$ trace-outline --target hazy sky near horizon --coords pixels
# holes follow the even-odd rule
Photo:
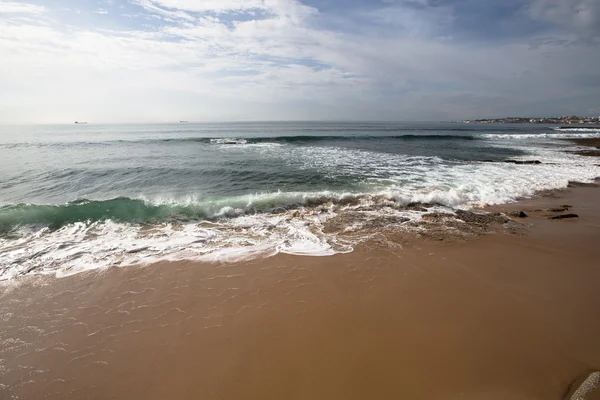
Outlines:
[[[551,115],[574,114],[600,115],[600,0],[53,0],[0,0],[0,123],[56,123],[83,120],[98,122],[132,122],[250,120],[439,120],[516,115]]]

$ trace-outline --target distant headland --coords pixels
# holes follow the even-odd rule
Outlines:
[[[600,117],[565,116],[560,117],[510,117],[490,119],[485,119],[463,120],[464,123],[495,124],[569,124],[567,125],[576,124],[581,124],[600,125]]]

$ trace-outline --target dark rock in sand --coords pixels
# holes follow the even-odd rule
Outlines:
[[[576,214],[564,214],[562,215],[558,215],[549,217],[549,219],[557,220],[564,219],[578,218],[580,217]]]
[[[434,205],[423,203],[410,203],[404,207],[408,210],[423,212],[424,212],[428,211],[426,207],[431,207]]]
[[[542,164],[542,162],[538,160],[504,160],[505,163],[510,163],[520,165],[533,165]]]
[[[131,254],[135,254],[143,251],[148,249],[149,247],[150,246],[145,246],[143,247],[142,247],[135,249],[128,250],[127,253]]]
[[[384,217],[376,218],[367,222],[363,225],[363,228],[371,230],[374,229],[389,228],[395,226],[400,225],[411,220],[409,218],[392,216],[386,216]]]
[[[481,214],[475,213],[470,211],[458,210],[456,212],[456,218],[457,218],[467,223],[479,224],[504,223],[508,222],[509,220],[507,217],[499,213]]]
[[[588,183],[573,181],[569,181],[568,186],[569,188],[580,187],[598,187],[599,185],[595,183]]]
[[[547,211],[554,212],[561,212],[568,211],[569,208],[567,207],[561,207],[557,208],[552,208]]]
[[[431,212],[431,213],[424,214],[422,217],[424,220],[436,222],[440,222],[444,220],[445,219],[454,217],[454,215],[450,213]]]
[[[510,216],[510,217],[521,218],[526,218],[529,216],[523,211],[516,211],[514,212],[510,212],[506,214]]]
[[[423,219],[434,222],[441,222],[450,218],[454,218],[473,225],[487,225],[495,223],[499,223],[501,224],[511,221],[506,216],[499,213],[489,213],[483,214],[462,210],[456,210],[455,215],[448,213],[430,213],[423,215]]]

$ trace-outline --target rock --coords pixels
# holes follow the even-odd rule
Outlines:
[[[547,211],[554,212],[561,212],[568,211],[568,208],[562,207],[558,207],[560,208],[552,208]]]
[[[562,205],[559,207],[568,209],[574,207],[571,205]]]
[[[405,206],[405,208],[408,210],[416,211],[421,212],[425,212],[429,211],[424,207],[431,207],[433,206],[429,204],[417,203],[410,203]]]
[[[580,217],[576,214],[565,214],[561,215],[558,215],[550,217],[548,218],[551,219],[555,220],[566,219],[578,218]]]
[[[569,181],[568,186],[569,188],[580,187],[598,187],[598,184],[594,183],[586,183],[574,181]]]
[[[542,164],[542,162],[538,160],[504,160],[505,163],[510,163],[520,165],[533,165]]]
[[[392,216],[381,216],[383,217],[376,218],[372,220],[367,221],[363,226],[363,228],[368,229],[374,229],[378,230],[390,227],[396,225],[400,225],[411,220],[409,218]]]
[[[597,398],[600,394],[599,386],[600,380],[600,372],[594,371],[595,372],[588,373],[578,378],[570,384],[565,397],[565,400],[582,400],[589,399],[589,400]]]
[[[135,249],[128,250],[127,253],[131,254],[135,254],[146,250],[150,247],[149,246],[146,246],[142,247]]]
[[[468,223],[484,224],[499,223],[505,223],[509,221],[508,218],[498,213],[492,213],[482,214],[476,213],[469,211],[460,210],[456,210],[456,218]]]
[[[432,213],[428,213],[421,216],[425,220],[432,221],[436,222],[444,220],[443,219],[452,217],[453,215],[449,213],[445,213],[433,212]]]
[[[519,218],[526,218],[529,216],[523,211],[517,211],[513,212],[509,212],[508,214],[510,217]]]
[[[292,216],[295,218],[297,218],[301,216],[300,212],[299,211],[295,211]]]

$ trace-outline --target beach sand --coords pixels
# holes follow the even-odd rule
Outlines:
[[[0,399],[389,399],[564,399],[575,383],[600,367],[600,188],[580,185],[490,211],[524,211],[530,217],[514,219],[523,229],[514,234],[492,233],[467,240],[450,241],[413,237],[387,242],[382,239],[364,243],[352,253],[327,257],[304,257],[284,255],[233,264],[164,263],[81,274],[66,278],[31,278],[0,288]],[[552,220],[547,217],[574,212],[579,218]],[[572,206],[563,211],[548,211],[565,205]]]

